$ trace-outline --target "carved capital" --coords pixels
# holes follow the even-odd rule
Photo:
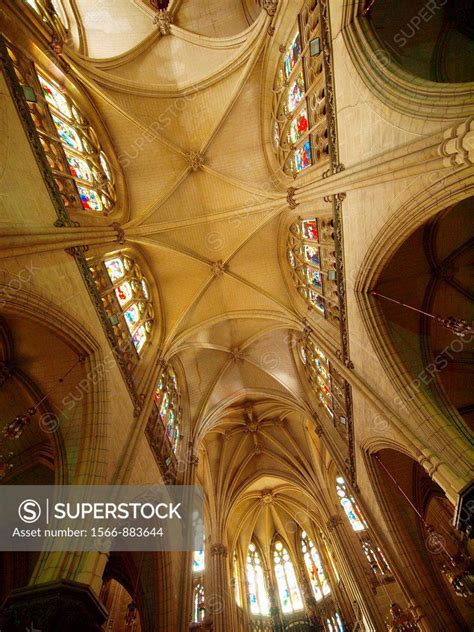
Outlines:
[[[464,123],[445,131],[443,141],[439,147],[439,152],[443,158],[443,164],[447,167],[468,166],[474,164],[474,117],[469,117]]]
[[[274,16],[277,10],[278,4],[278,0],[258,0],[258,3],[261,8],[266,11],[266,12],[270,17]]]
[[[115,222],[110,225],[117,234],[116,241],[122,246],[125,242],[125,232],[124,230],[119,223]]]
[[[215,557],[213,556],[227,557],[228,553],[227,548],[224,544],[220,543],[216,543],[216,544],[211,545],[211,556]]]
[[[295,196],[297,189],[294,187],[289,187],[287,190],[287,201],[290,209],[293,210],[300,204],[296,202]]]
[[[336,515],[332,515],[329,519],[326,524],[327,527],[329,531],[332,531],[338,527],[342,524],[342,520],[340,516]]]

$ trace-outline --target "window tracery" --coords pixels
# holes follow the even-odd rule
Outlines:
[[[166,365],[163,369],[157,384],[154,397],[155,403],[158,408],[160,418],[166,432],[166,435],[172,450],[175,454],[178,447],[180,436],[181,408],[180,395],[176,375],[173,369],[170,365]]]
[[[326,621],[328,632],[346,632],[341,618],[338,612],[336,612],[325,620]]]
[[[315,599],[319,601],[331,592],[330,586],[325,574],[324,568],[319,554],[313,542],[304,530],[301,534],[301,548]]]
[[[303,603],[299,586],[296,577],[295,570],[288,551],[281,541],[277,540],[274,544],[273,551],[273,562],[282,612],[285,614],[295,612],[303,609]]]
[[[346,388],[346,382],[338,372],[321,349],[314,344],[312,340],[308,337],[300,346],[300,357],[305,367],[305,371],[309,381],[317,393],[320,404],[322,408],[329,417],[339,432],[347,438]]]
[[[193,591],[193,622],[200,622],[204,621],[205,617],[205,596],[204,587],[201,582],[197,582],[194,586]]]
[[[121,252],[89,267],[101,297],[103,305],[111,323],[120,346],[132,369],[135,364],[143,353],[152,335],[154,319],[153,307],[148,284],[138,264],[130,257]]]
[[[22,53],[9,44],[8,52],[14,66],[17,77],[21,85],[43,149],[65,207],[71,209],[105,215],[113,209],[116,199],[113,175],[108,158],[102,148],[95,131],[77,104],[66,91],[50,78]]]
[[[326,85],[323,58],[321,50],[321,27],[319,2],[308,1],[298,17],[296,27],[286,48],[282,52],[278,65],[273,88],[273,137],[274,149],[285,173],[294,176],[315,164],[321,164],[329,159],[328,127],[326,113]]]
[[[390,567],[381,548],[373,543],[368,531],[368,527],[364,517],[355,500],[350,494],[345,481],[343,477],[338,476],[336,479],[336,491],[341,505],[353,530],[358,533],[360,538],[362,549],[375,577],[377,578],[390,577],[392,572]]]
[[[336,255],[334,237],[334,223],[332,219],[313,218],[300,219],[290,226],[287,246],[288,260],[294,282],[298,291],[310,306],[327,319],[335,322],[339,321],[339,301],[336,270]]]
[[[250,608],[251,614],[268,616],[270,612],[270,605],[265,580],[265,576],[260,556],[256,546],[253,542],[249,545],[247,556],[247,577],[249,593]]]

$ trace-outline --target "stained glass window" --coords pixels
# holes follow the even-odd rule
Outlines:
[[[308,336],[300,345],[300,353],[301,359],[305,367],[306,374],[316,393],[321,407],[333,422],[337,429],[345,436],[347,432],[346,397],[346,392],[347,384],[337,371],[323,352]]]
[[[350,523],[353,530],[360,533],[360,539],[363,552],[375,576],[379,578],[383,576],[390,576],[392,572],[383,552],[380,547],[374,545],[368,532],[368,528],[365,520],[354,498],[351,496],[346,483],[343,477],[338,476],[336,479],[336,490],[339,500]]]
[[[115,188],[110,165],[94,130],[75,102],[64,88],[41,72],[26,56],[9,45],[9,53],[20,83],[31,87],[35,94],[36,100],[28,100],[28,106],[47,160],[65,207],[72,210],[86,211],[96,214],[107,214],[115,205]],[[43,4],[37,2],[32,4],[44,9]]]
[[[282,612],[285,614],[304,609],[300,591],[296,577],[295,570],[288,551],[281,541],[276,541],[274,545],[273,556],[274,567],[277,583]]]
[[[143,289],[147,287],[139,265],[127,255],[120,253],[90,267],[91,271],[101,296],[104,307],[108,315],[123,352],[133,366],[151,338],[154,320],[153,306],[148,292]]]
[[[168,364],[163,369],[160,375],[155,391],[154,400],[159,412],[159,416],[166,432],[166,437],[174,453],[177,450],[180,437],[181,409],[180,394],[175,373],[172,367]]]
[[[331,219],[309,218],[311,219],[301,219],[291,225],[289,229],[288,242],[288,257],[292,270],[292,275],[299,292],[310,306],[327,319],[337,321],[339,320],[339,299],[336,272],[336,255],[334,239],[333,223]],[[299,152],[304,152],[304,144],[295,153],[295,160],[298,159]]]
[[[304,530],[301,534],[301,546],[306,568],[309,576],[314,596],[318,602],[331,591],[330,587],[326,577],[323,565],[320,556],[313,543],[306,532]]]
[[[326,621],[328,632],[345,632],[345,630],[341,617],[337,611],[335,614],[327,618]]]
[[[242,602],[240,582],[239,569],[237,554],[238,553],[234,552],[233,561],[233,577],[234,587],[235,599],[238,606],[242,606]]]
[[[356,504],[354,498],[349,495],[345,481],[342,477],[336,477],[336,489],[340,502],[353,529],[356,532],[365,530],[367,527],[361,513]]]
[[[202,573],[205,569],[205,560],[204,545],[199,551],[195,551],[193,557],[193,573]]]
[[[265,582],[265,578],[261,560],[256,545],[252,542],[249,546],[247,557],[247,579],[249,592],[250,610],[253,615],[269,615],[270,609],[269,601]]]
[[[322,41],[319,3],[312,0],[307,0],[297,20],[296,31],[292,35],[288,46],[283,50],[276,72],[273,89],[273,127],[272,132],[274,150],[285,173],[294,177],[313,165],[327,162],[329,158],[328,127],[326,112],[326,90],[325,71],[321,55],[311,55],[310,42],[316,39]]]
[[[204,586],[199,582],[195,584],[193,591],[193,622],[200,622],[204,620],[205,616],[205,599]]]

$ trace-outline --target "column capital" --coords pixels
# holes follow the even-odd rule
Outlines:
[[[220,543],[216,543],[211,545],[211,556],[215,557],[216,556],[220,556],[227,557],[228,553],[227,547],[224,544]]]
[[[332,515],[327,522],[326,525],[329,531],[333,531],[334,530],[342,524],[342,518],[338,515]]]

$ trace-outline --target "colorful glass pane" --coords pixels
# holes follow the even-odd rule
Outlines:
[[[310,290],[309,295],[310,300],[313,306],[320,311],[323,315],[325,310],[324,305],[324,299],[318,294],[312,290]]]
[[[135,325],[139,322],[140,318],[140,312],[138,306],[134,302],[124,313],[125,320],[130,331],[132,331]]]
[[[125,305],[133,296],[132,289],[130,284],[128,281],[115,288],[115,292],[118,300],[121,306]]]
[[[315,248],[306,244],[304,247],[305,260],[306,262],[319,267],[321,262],[320,261],[320,255],[319,248]]]
[[[102,202],[99,196],[96,191],[91,189],[87,189],[81,186],[77,185],[77,187],[80,197],[83,208],[87,210],[101,211],[103,208]]]
[[[140,326],[135,332],[132,337],[133,343],[137,352],[140,353],[147,340],[147,335],[144,327]]]
[[[303,234],[306,239],[317,241],[319,240],[318,232],[317,219],[312,219],[310,220],[303,220],[301,225],[302,225]]]
[[[296,171],[299,172],[308,167],[312,164],[311,159],[311,145],[308,139],[303,145],[294,151],[293,160]]]
[[[321,559],[312,541],[305,532],[302,532],[301,540],[302,550],[306,566],[312,587],[314,595],[317,601],[321,600],[324,596],[330,593],[330,587],[325,575]]]
[[[303,604],[293,565],[288,552],[281,542],[276,542],[274,552],[274,566],[281,606],[283,613],[289,613],[303,609]]]
[[[342,477],[338,477],[336,480],[337,485],[336,490],[340,500],[341,505],[345,512],[354,531],[362,531],[366,529],[364,522],[358,511],[355,507],[352,499],[348,497],[347,492],[346,483]]]
[[[234,553],[233,562],[233,577],[234,583],[235,599],[238,606],[242,606],[242,603],[240,586],[238,562],[236,553]]]
[[[83,151],[83,148],[81,140],[74,128],[53,114],[52,118],[57,130],[60,140],[65,144],[71,148],[81,152]]]
[[[197,572],[202,573],[205,569],[205,558],[204,547],[202,547],[199,551],[195,551],[194,553],[193,560],[193,572]]]
[[[295,66],[300,56],[301,52],[301,40],[299,30],[295,35],[285,55],[284,63],[285,73],[286,77],[288,77]]]
[[[269,601],[265,585],[264,575],[259,555],[257,550],[255,544],[251,543],[249,547],[247,558],[247,578],[249,593],[250,609],[252,614],[259,615],[268,615],[270,610]]]
[[[290,86],[288,91],[287,100],[287,107],[289,112],[293,112],[305,96],[305,87],[304,78],[301,70],[296,77],[294,81]]]
[[[194,587],[193,598],[193,622],[200,622],[204,620],[205,614],[204,603],[205,599],[204,594],[204,587],[199,583]]]
[[[65,96],[52,84],[45,80],[42,76],[38,75],[38,78],[42,87],[47,102],[55,108],[62,114],[68,118],[71,118],[71,111],[67,100]]]
[[[306,108],[303,108],[290,123],[290,138],[292,143],[296,143],[309,129],[309,123]]]
[[[125,273],[122,258],[114,258],[116,259],[109,260],[104,262],[108,275],[113,284],[117,280],[123,277]]]
[[[72,155],[66,152],[66,156],[70,171],[73,176],[92,183],[93,181],[93,177],[89,167],[86,161],[82,159]]]
[[[149,299],[149,293],[146,281],[143,279],[142,278],[141,284],[142,290],[144,295],[146,299]]]
[[[319,272],[311,268],[307,268],[306,271],[308,280],[311,285],[312,286],[318,289],[322,289],[322,285],[321,276]]]

